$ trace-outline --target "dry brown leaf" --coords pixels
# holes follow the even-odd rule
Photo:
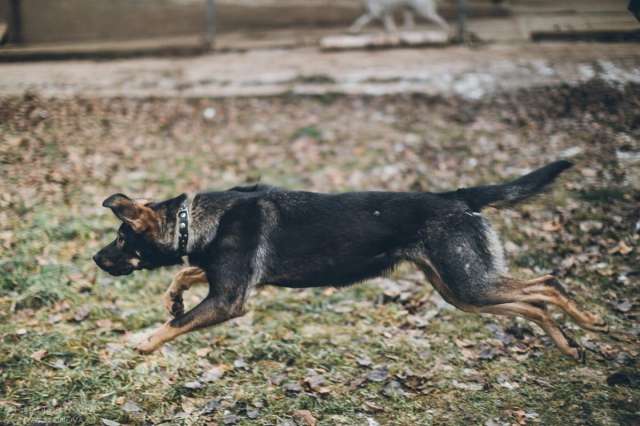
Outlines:
[[[547,232],[556,232],[562,229],[562,225],[561,224],[557,219],[553,219],[553,220],[545,222],[542,225],[542,229]]]
[[[314,417],[310,411],[306,410],[297,410],[293,413],[293,417],[300,420],[301,421],[307,426],[316,426],[317,422],[316,418]]]
[[[612,254],[619,253],[623,255],[627,255],[633,251],[633,247],[629,247],[624,240],[621,240],[617,245],[607,251],[609,252],[607,253]]]
[[[229,370],[229,366],[225,364],[220,364],[212,367],[204,373],[201,376],[200,380],[204,382],[211,382],[215,381],[219,379],[223,376],[225,372]]]
[[[33,360],[39,361],[43,359],[47,354],[47,351],[43,349],[44,350],[40,350],[33,352],[30,356],[30,358],[35,359]]]
[[[199,357],[204,357],[208,355],[212,350],[213,349],[209,347],[205,347],[197,350],[196,351],[196,355]]]

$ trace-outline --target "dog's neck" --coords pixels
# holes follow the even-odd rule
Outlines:
[[[187,197],[182,203],[178,211],[177,220],[178,246],[177,248],[178,254],[180,257],[187,255],[187,248],[189,236],[189,209],[188,202],[189,198]]]
[[[177,257],[181,259],[183,264],[189,264],[188,259],[201,253],[216,237],[221,216],[224,212],[233,203],[226,197],[220,199],[216,199],[215,195],[198,193],[197,194],[187,195],[182,201],[175,214],[175,221],[173,239],[173,249]],[[184,250],[180,250],[181,233],[180,222],[180,216],[183,206],[186,206],[187,212],[187,221],[186,230],[187,236]],[[224,192],[219,194],[229,194]]]
[[[191,216],[192,198],[188,196],[181,203],[176,215],[176,226],[174,240],[174,246],[177,254],[183,261],[183,263],[188,263],[187,259],[189,252],[189,246],[192,223]]]

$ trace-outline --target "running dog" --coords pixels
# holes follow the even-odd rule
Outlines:
[[[404,27],[411,30],[415,25],[413,13],[435,23],[442,28],[445,32],[449,33],[450,28],[446,21],[437,13],[436,4],[436,0],[365,0],[366,12],[355,21],[350,28],[350,33],[359,33],[362,28],[374,20],[381,20],[384,24],[386,32],[396,32],[397,28],[393,16],[396,11],[402,9],[404,16]]]
[[[507,277],[503,248],[496,233],[480,212],[485,207],[511,205],[538,194],[572,163],[559,160],[506,184],[472,187],[444,193],[410,192],[356,192],[329,194],[289,190],[263,185],[232,188],[226,191],[201,193],[191,196],[184,194],[162,202],[135,201],[122,194],[111,195],[102,203],[122,221],[116,239],[93,257],[97,265],[112,275],[127,275],[134,271],[187,263],[191,266],[179,272],[164,295],[164,304],[173,318],[147,337],[137,348],[145,354],[185,333],[217,324],[244,314],[247,300],[253,288],[264,285],[299,288],[322,286],[346,286],[384,274],[402,262],[411,262],[424,271],[426,277],[447,302],[466,312],[521,316],[539,325],[563,353],[580,360],[585,352],[568,339],[546,309],[549,304],[560,308],[580,326],[588,330],[606,331],[606,324],[595,315],[578,308],[555,278],[549,274],[529,281]],[[209,283],[209,293],[197,306],[184,313],[182,294],[195,283]]]

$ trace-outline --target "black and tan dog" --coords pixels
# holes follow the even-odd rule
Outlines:
[[[401,192],[358,192],[333,194],[293,191],[262,185],[233,188],[227,191],[202,193],[189,197],[185,194],[163,202],[140,202],[118,193],[103,201],[122,222],[116,239],[93,257],[98,266],[113,275],[125,275],[139,269],[151,269],[188,262],[190,267],[179,272],[164,296],[165,306],[174,317],[137,346],[141,352],[150,352],[180,335],[243,315],[248,297],[254,287],[268,284],[286,287],[345,286],[383,274],[404,260],[416,264],[446,301],[464,311],[525,317],[543,328],[563,353],[579,360],[584,353],[568,339],[546,310],[546,305],[555,305],[588,330],[605,331],[607,327],[597,316],[579,309],[551,275],[525,281],[507,277],[502,245],[490,224],[479,212],[485,207],[512,204],[539,193],[572,163],[559,160],[507,184],[467,188],[445,193]],[[197,306],[183,313],[182,293],[195,283],[209,283],[209,293]]]

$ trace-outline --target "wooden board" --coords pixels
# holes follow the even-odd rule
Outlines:
[[[447,45],[449,41],[448,35],[444,32],[440,31],[405,31],[396,33],[378,33],[351,35],[343,35],[329,36],[325,37],[320,40],[320,48],[323,50],[338,50],[371,49],[402,47],[441,46]]]

